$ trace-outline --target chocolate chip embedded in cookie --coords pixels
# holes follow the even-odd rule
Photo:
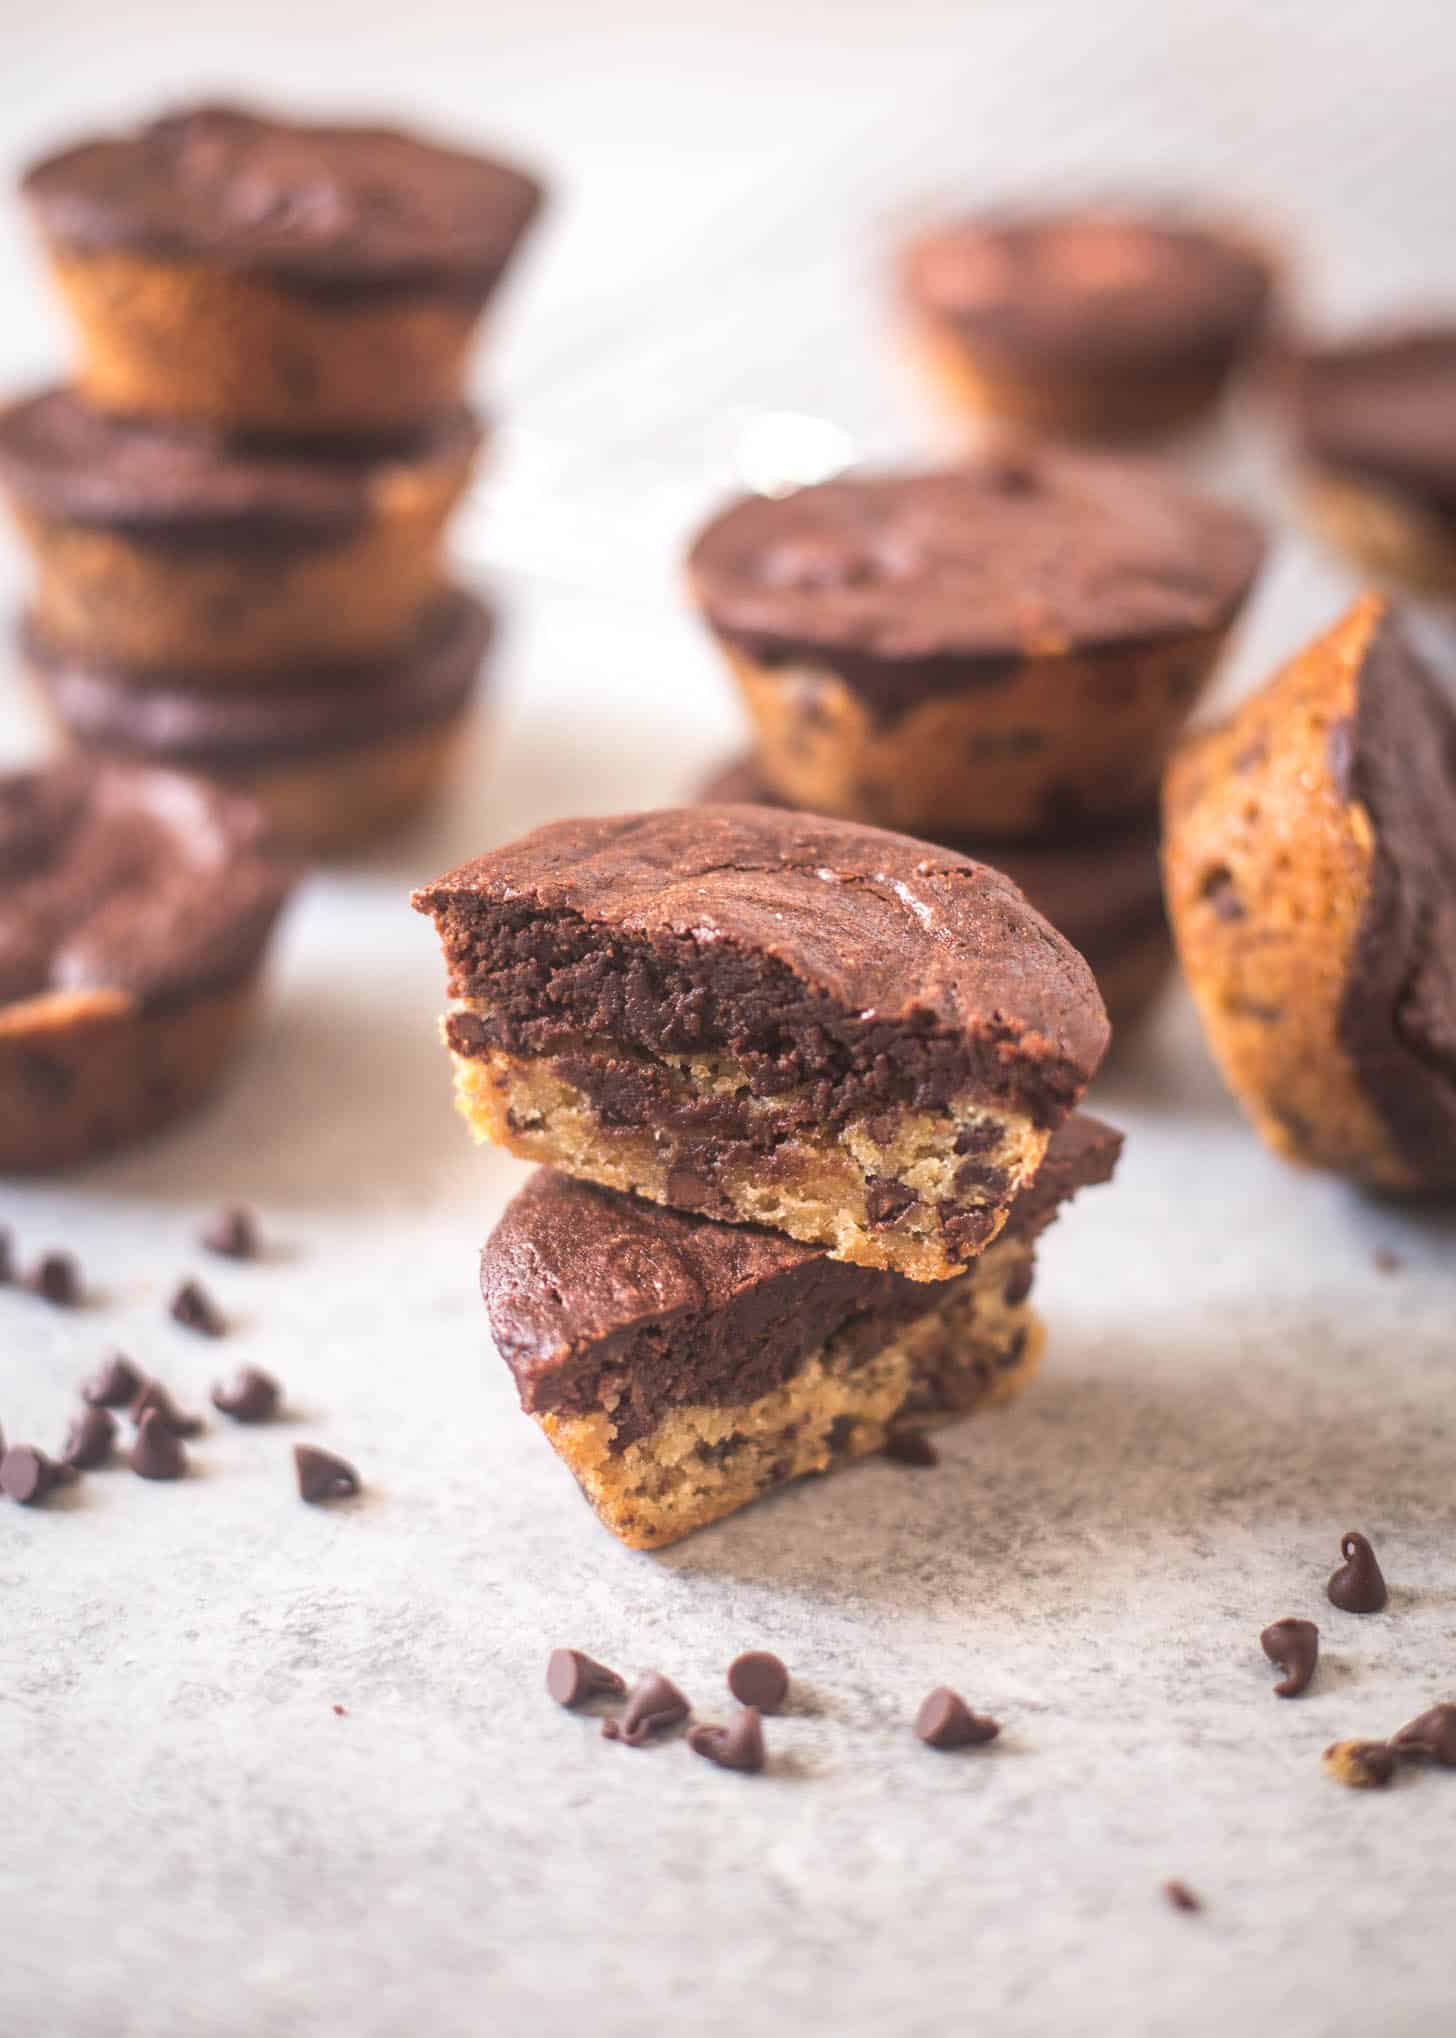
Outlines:
[[[1190,741],[1168,771],[1165,801],[1165,868],[1175,937],[1210,1045],[1231,1088],[1266,1140],[1284,1156],[1391,1191],[1456,1190],[1456,712],[1415,657],[1385,601],[1366,596],[1220,727]]]
[[[201,419],[231,428],[284,433],[385,431],[422,422],[461,403],[468,354],[484,309],[541,202],[540,185],[514,167],[381,126],[290,123],[218,104],[168,114],[130,133],[91,139],[36,164],[23,179],[23,194],[45,239],[55,279],[80,331],[84,391],[99,407],[125,414]]]
[[[688,574],[696,601],[742,687],[756,730],[759,765],[772,788],[788,803],[935,837],[1040,835],[1086,822],[1146,816],[1164,759],[1209,674],[1251,587],[1264,549],[1257,525],[1244,513],[1199,496],[1153,464],[1030,449],[943,472],[848,477],[774,499],[742,500],[708,524],[691,549]]]
[[[766,1224],[856,1262],[935,1281],[958,1272],[991,1240],[1100,1060],[1109,1032],[1087,965],[1001,875],[968,860],[879,830],[759,808],[726,806],[557,823],[462,867],[415,894],[416,909],[435,916],[455,1005],[445,1023],[462,1109],[477,1135],[590,1180],[725,1220]]]
[[[693,1218],[542,1170],[516,1195],[481,1254],[481,1284],[497,1348],[513,1373],[521,1400],[611,1533],[635,1548],[664,1546],[795,1478],[833,1468],[879,1450],[898,1423],[940,1424],[1010,1398],[1028,1381],[1041,1354],[1042,1329],[1029,1305],[1036,1238],[1076,1189],[1110,1177],[1121,1142],[1111,1129],[1078,1115],[1059,1130],[1034,1185],[1019,1199],[1001,1236],[967,1273],[945,1283],[912,1282],[900,1275],[846,1265],[774,1233]],[[787,1677],[775,1658],[737,1658],[728,1676],[736,1697],[765,1709],[780,1701]]]
[[[1174,216],[1104,208],[972,217],[930,230],[909,245],[901,265],[901,290],[926,367],[954,412],[1030,428],[1056,438],[1124,440],[1167,433],[1202,419],[1215,407],[1234,371],[1249,360],[1264,332],[1275,275],[1268,253],[1241,232]]]
[[[267,941],[297,871],[272,850],[257,806],[176,774],[72,762],[0,778],[0,1171],[52,1168],[121,1143],[183,1114],[213,1087],[251,1016]]]

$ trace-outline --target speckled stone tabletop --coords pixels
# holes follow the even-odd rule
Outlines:
[[[180,1486],[97,1472],[41,1510],[0,1509],[0,2032],[76,2038],[639,2038],[642,2033],[1169,2038],[1439,2038],[1456,2027],[1451,1882],[1456,1774],[1407,1772],[1385,1793],[1340,1790],[1319,1767],[1328,1741],[1388,1732],[1456,1687],[1456,1225],[1289,1172],[1260,1148],[1219,1086],[1180,992],[1111,1062],[1092,1101],[1129,1134],[1117,1184],[1086,1195],[1045,1239],[1038,1296],[1052,1333],[1045,1372],[1021,1404],[947,1432],[937,1470],[878,1463],[786,1493],[659,1556],[617,1548],[515,1404],[475,1290],[476,1251],[522,1169],[468,1145],[433,1030],[442,972],[409,886],[548,815],[667,801],[736,741],[735,707],[673,584],[681,533],[728,486],[853,454],[926,448],[933,428],[894,366],[876,287],[883,240],[924,195],[1096,176],[1212,184],[1310,241],[1309,300],[1333,314],[1455,283],[1449,237],[1450,15],[1432,3],[1362,8],[896,6],[871,26],[852,9],[739,7],[715,29],[645,5],[606,21],[566,2],[337,30],[264,0],[237,31],[156,0],[104,22],[60,0],[7,33],[6,152],[221,75],[290,93],[425,109],[465,130],[505,133],[561,167],[567,193],[507,316],[504,358],[482,386],[504,423],[497,460],[461,541],[508,615],[489,719],[449,801],[425,828],[307,886],[284,931],[263,1027],[226,1096],[175,1134],[59,1181],[0,1189],[23,1252],[71,1246],[93,1291],[76,1314],[0,1288],[0,1419],[9,1437],[58,1444],[81,1376],[116,1342],[199,1405],[219,1371],[256,1361],[286,1381],[288,1419],[254,1431],[211,1420]],[[750,1645],[777,1650],[795,1677],[762,1777],[719,1772],[675,1741],[631,1752],[545,1699],[543,1662],[556,1643],[674,1676],[706,1719],[722,1715],[729,1658]],[[1287,532],[1227,679],[1246,686],[1334,612],[1354,584]],[[0,366],[13,384],[57,360],[60,340],[17,232],[0,265]],[[944,1681],[1005,1725],[993,1748],[938,1756],[910,1731],[918,1699]],[[1193,456],[1208,478],[1281,513],[1273,456],[1244,423]],[[1347,1528],[1375,1540],[1392,1592],[1378,1616],[1338,1614],[1323,1591]],[[1324,1653],[1308,1695],[1279,1702],[1257,1633],[1286,1614],[1319,1621]],[[307,1439],[345,1453],[367,1481],[352,1505],[307,1510],[292,1491],[289,1445]],[[257,1203],[273,1245],[258,1265],[204,1261],[195,1227],[231,1198]],[[164,1303],[184,1273],[204,1275],[233,1324],[214,1346],[169,1323]],[[36,732],[4,695],[0,739],[20,756]],[[1167,1904],[1170,1877],[1199,1892],[1199,1915]]]

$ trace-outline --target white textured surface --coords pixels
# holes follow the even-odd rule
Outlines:
[[[74,1244],[102,1294],[76,1317],[0,1291],[0,1415],[10,1436],[58,1443],[76,1380],[116,1338],[195,1401],[222,1366],[257,1359],[286,1379],[298,1414],[278,1430],[209,1429],[185,1487],[97,1474],[45,1512],[0,1515],[0,2030],[86,2038],[514,2038],[517,2033],[1044,2034],[1435,2038],[1453,2025],[1449,1870],[1456,1776],[1428,1775],[1364,1796],[1326,1782],[1317,1754],[1335,1736],[1384,1732],[1456,1688],[1456,1231],[1286,1172],[1258,1149],[1218,1087],[1179,998],[1096,1099],[1131,1135],[1117,1187],[1090,1195],[1046,1241],[1040,1294],[1054,1334],[1045,1376],[1021,1407],[954,1433],[934,1474],[878,1465],[781,1497],[659,1558],[629,1555],[603,1536],[512,1399],[474,1293],[474,1253],[519,1170],[468,1148],[431,1031],[440,973],[408,884],[550,813],[668,799],[734,737],[732,705],[671,588],[677,534],[730,476],[740,425],[775,409],[818,415],[877,451],[924,442],[925,421],[887,363],[874,268],[887,232],[925,194],[1076,177],[1209,181],[1316,237],[1313,297],[1336,310],[1456,284],[1448,235],[1453,42],[1447,6],[1171,6],[884,8],[735,6],[733,28],[562,3],[407,17],[252,1],[244,30],[153,0],[111,15],[62,0],[5,27],[7,153],[204,79],[409,106],[534,146],[573,186],[514,301],[498,396],[513,425],[494,487],[468,528],[511,613],[491,744],[431,829],[309,889],[286,929],[267,1025],[226,1099],[175,1137],[65,1181],[0,1194],[27,1248]],[[675,1745],[628,1753],[544,1700],[543,1655],[558,1641],[673,1674],[711,1718],[728,1658],[752,1643],[783,1653],[804,1701],[769,1729],[776,1768],[758,1780],[719,1773]],[[1236,669],[1247,679],[1330,614],[1346,583],[1291,541],[1262,593]],[[43,371],[59,350],[17,235],[0,262],[0,368],[8,381]],[[190,1241],[197,1217],[230,1195],[255,1198],[287,1254],[261,1267],[203,1266]],[[944,1679],[1007,1723],[990,1752],[939,1758],[909,1736],[918,1697]],[[291,1494],[287,1448],[307,1435],[356,1457],[370,1491],[349,1510],[305,1511]],[[1321,1594],[1343,1528],[1374,1537],[1393,1586],[1387,1614],[1339,1616]],[[1287,1612],[1321,1622],[1323,1666],[1306,1700],[1273,1701],[1257,1630]],[[207,1347],[164,1321],[165,1294],[182,1270],[203,1271],[238,1321],[229,1343]],[[1264,456],[1225,445],[1217,468],[1267,496]],[[1174,1915],[1158,1892],[1175,1875],[1204,1894],[1202,1917]]]

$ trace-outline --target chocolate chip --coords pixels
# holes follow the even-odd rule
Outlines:
[[[931,1747],[943,1750],[988,1743],[996,1738],[1000,1730],[999,1724],[989,1717],[976,1715],[955,1692],[945,1687],[937,1687],[922,1703],[915,1719],[915,1731],[918,1738]]]
[[[578,1650],[558,1648],[549,1656],[546,1674],[546,1691],[557,1703],[570,1710],[595,1697],[621,1697],[626,1695],[626,1683],[618,1674]]]
[[[60,1478],[59,1468],[40,1449],[27,1445],[17,1445],[6,1450],[0,1461],[0,1491],[20,1505],[35,1505],[43,1502]]]
[[[82,1399],[92,1405],[111,1408],[127,1406],[134,1401],[146,1383],[136,1366],[121,1351],[112,1351],[98,1369],[81,1387]]]
[[[69,1429],[61,1455],[61,1463],[75,1470],[90,1470],[104,1463],[110,1455],[117,1431],[116,1420],[109,1410],[101,1406],[89,1406],[78,1415]]]
[[[1336,1780],[1352,1788],[1381,1788],[1390,1784],[1396,1765],[1396,1757],[1387,1743],[1354,1739],[1333,1743],[1325,1749],[1322,1759],[1324,1767]]]
[[[72,1254],[61,1250],[44,1254],[28,1277],[27,1286],[35,1293],[55,1306],[69,1308],[79,1307],[83,1294],[83,1285],[78,1261]]]
[[[1329,1578],[1326,1590],[1331,1603],[1341,1610],[1357,1614],[1369,1614],[1380,1610],[1387,1604],[1387,1588],[1372,1546],[1364,1536],[1356,1532],[1348,1532],[1342,1537],[1341,1548],[1344,1561]]]
[[[954,1152],[959,1156],[983,1153],[998,1145],[1001,1139],[1001,1128],[992,1120],[988,1118],[963,1124],[959,1130],[954,1145]]]
[[[1163,1893],[1170,1904],[1177,1910],[1187,1913],[1199,1913],[1203,1908],[1201,1899],[1182,1880],[1174,1879],[1163,1884]]]
[[[202,1335],[215,1338],[223,1336],[228,1326],[217,1304],[200,1283],[194,1280],[187,1280],[178,1288],[169,1307],[169,1313],[179,1324]]]
[[[1290,1617],[1272,1623],[1261,1632],[1260,1642],[1266,1656],[1286,1674],[1273,1688],[1274,1694],[1284,1698],[1295,1697],[1305,1690],[1313,1676],[1318,1656],[1319,1634],[1317,1626],[1308,1620]]]
[[[1392,1738],[1390,1745],[1398,1756],[1409,1758],[1428,1758],[1445,1767],[1456,1767],[1456,1704],[1440,1703],[1425,1712],[1399,1730]]]
[[[255,1213],[246,1206],[238,1205],[221,1208],[199,1233],[199,1242],[207,1250],[225,1257],[241,1260],[255,1260],[260,1254],[259,1230]]]
[[[687,1739],[692,1750],[722,1768],[747,1773],[758,1773],[764,1768],[766,1755],[759,1710],[749,1704],[725,1726],[700,1725],[690,1729]]]
[[[293,1452],[299,1494],[303,1500],[312,1504],[338,1498],[351,1497],[360,1491],[361,1481],[354,1467],[337,1455],[309,1445],[296,1445]]]
[[[1217,919],[1228,923],[1235,923],[1246,918],[1246,910],[1236,888],[1231,872],[1224,866],[1217,866],[1205,875],[1199,894],[1204,902],[1211,906]]]
[[[737,1656],[728,1668],[727,1681],[730,1692],[743,1705],[754,1708],[760,1713],[776,1713],[782,1707],[788,1691],[789,1675],[781,1660],[768,1651],[748,1651]]]
[[[484,1022],[478,1015],[467,1012],[456,1012],[449,1015],[445,1023],[446,1044],[453,1050],[467,1057],[477,1054],[489,1043],[489,1032]]]
[[[645,1674],[633,1689],[620,1719],[609,1719],[603,1722],[602,1736],[633,1746],[641,1746],[650,1735],[676,1725],[689,1716],[690,1705],[674,1685],[660,1673],[652,1671]]]
[[[244,1424],[266,1421],[276,1414],[281,1400],[281,1387],[275,1378],[256,1367],[244,1367],[229,1382],[215,1384],[210,1398],[217,1409]]]
[[[140,1428],[149,1414],[154,1414],[168,1431],[178,1437],[195,1437],[204,1427],[201,1418],[184,1413],[176,1405],[166,1387],[158,1381],[152,1380],[144,1383],[130,1405],[129,1412],[131,1420]]]
[[[887,1228],[896,1222],[919,1201],[915,1193],[889,1177],[881,1176],[867,1176],[864,1187],[864,1203],[868,1222],[874,1229]]]
[[[129,1457],[130,1466],[138,1475],[149,1480],[168,1481],[182,1478],[186,1469],[186,1454],[182,1441],[157,1408],[151,1407],[144,1412]]]
[[[894,1462],[911,1467],[928,1468],[938,1465],[940,1456],[925,1430],[909,1427],[890,1430],[882,1447],[882,1455]]]

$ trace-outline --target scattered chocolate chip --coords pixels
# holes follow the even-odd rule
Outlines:
[[[351,1497],[360,1491],[361,1481],[354,1467],[337,1455],[309,1445],[295,1445],[294,1456],[298,1489],[301,1498],[311,1504],[338,1498]]]
[[[760,1713],[776,1713],[782,1707],[788,1691],[789,1675],[782,1661],[769,1651],[749,1651],[738,1655],[728,1668],[727,1681],[730,1692],[741,1704],[754,1708]]]
[[[919,1201],[915,1192],[890,1177],[872,1175],[866,1177],[864,1185],[864,1201],[867,1220],[872,1227],[878,1229],[891,1227]]]
[[[1245,908],[1240,898],[1231,872],[1224,866],[1217,866],[1205,875],[1201,889],[1201,898],[1211,906],[1217,918],[1229,924],[1246,918]]]
[[[140,1428],[149,1413],[154,1414],[171,1433],[179,1437],[196,1437],[204,1427],[201,1418],[184,1413],[176,1405],[168,1389],[158,1380],[145,1381],[131,1403],[129,1411],[131,1421]]]
[[[1442,1767],[1456,1767],[1456,1704],[1440,1702],[1403,1727],[1393,1736],[1390,1744],[1397,1756],[1407,1758],[1429,1758]]]
[[[1273,1623],[1261,1631],[1260,1642],[1266,1656],[1286,1674],[1273,1688],[1274,1694],[1286,1699],[1301,1694],[1311,1681],[1318,1657],[1319,1631],[1315,1623],[1304,1619],[1291,1617]]]
[[[260,1239],[256,1214],[246,1206],[238,1205],[221,1208],[199,1232],[199,1243],[207,1250],[225,1257],[241,1260],[255,1260],[260,1254]]]
[[[1335,1743],[1326,1748],[1322,1758],[1323,1765],[1333,1778],[1351,1788],[1380,1788],[1389,1785],[1396,1766],[1396,1758],[1388,1743],[1351,1739]]]
[[[1342,1537],[1341,1548],[1344,1561],[1330,1577],[1327,1587],[1328,1598],[1338,1609],[1355,1614],[1367,1614],[1381,1610],[1387,1603],[1387,1588],[1373,1549],[1367,1538],[1356,1532],[1348,1532]]]
[[[1390,1247],[1377,1247],[1372,1256],[1375,1269],[1382,1274],[1392,1275],[1402,1270],[1404,1263],[1402,1257]]]
[[[186,1453],[181,1439],[169,1425],[159,1410],[151,1406],[144,1412],[129,1457],[130,1466],[138,1475],[149,1480],[168,1481],[182,1478],[186,1469]]]
[[[0,1461],[0,1491],[22,1506],[42,1503],[60,1478],[59,1468],[40,1449],[27,1445],[17,1445],[6,1450]]]
[[[908,1427],[890,1430],[882,1447],[882,1455],[894,1462],[907,1466],[927,1468],[937,1466],[940,1456],[925,1430]]]
[[[559,1648],[551,1651],[546,1672],[546,1688],[549,1695],[563,1707],[574,1708],[595,1697],[624,1697],[627,1689],[625,1681],[616,1673],[578,1650]]]
[[[124,1407],[132,1403],[146,1384],[141,1373],[121,1351],[112,1351],[98,1369],[81,1387],[81,1398],[91,1405],[111,1408]]]
[[[974,1714],[955,1692],[944,1686],[932,1691],[919,1707],[915,1722],[915,1731],[918,1738],[931,1747],[944,1750],[987,1743],[995,1739],[1000,1731],[999,1723],[988,1717]]]
[[[759,1709],[746,1705],[726,1726],[700,1725],[688,1730],[688,1743],[694,1752],[723,1768],[748,1773],[759,1773],[765,1765],[766,1754]]]
[[[1177,1910],[1187,1913],[1202,1912],[1203,1904],[1198,1895],[1182,1880],[1174,1879],[1164,1883],[1163,1892],[1169,1903]]]
[[[259,1368],[245,1366],[229,1382],[215,1384],[210,1398],[218,1410],[243,1423],[254,1423],[266,1421],[276,1414],[281,1400],[281,1389],[276,1379]]]
[[[169,1313],[179,1324],[202,1335],[216,1338],[225,1335],[227,1325],[219,1307],[199,1281],[187,1280],[178,1288],[169,1307]]]
[[[347,1710],[343,1705],[335,1703],[332,1707],[334,1714],[341,1717],[346,1716]]]
[[[672,1683],[660,1673],[652,1671],[645,1674],[634,1687],[620,1719],[607,1719],[602,1726],[603,1736],[633,1746],[641,1746],[650,1735],[676,1725],[688,1717],[691,1709],[687,1701]]]
[[[117,1423],[110,1411],[103,1406],[88,1406],[78,1415],[69,1429],[61,1455],[61,1463],[76,1471],[93,1469],[104,1463],[110,1455],[116,1437]]]
[[[43,1255],[28,1277],[27,1286],[36,1294],[56,1307],[73,1308],[80,1306],[83,1295],[83,1286],[78,1260],[69,1252],[55,1251]]]

